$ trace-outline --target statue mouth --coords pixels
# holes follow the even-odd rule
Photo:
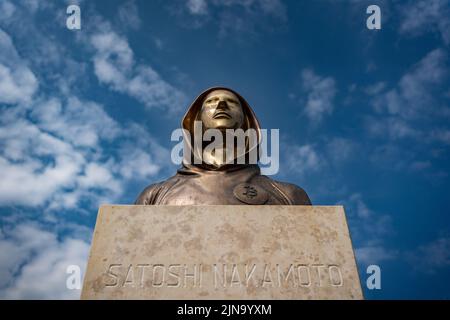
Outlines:
[[[230,119],[231,117],[228,113],[221,111],[219,112],[218,112],[212,117],[215,119]]]

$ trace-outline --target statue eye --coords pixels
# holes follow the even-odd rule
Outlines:
[[[205,104],[210,104],[214,102],[216,102],[220,99],[216,97],[213,97],[205,101]]]

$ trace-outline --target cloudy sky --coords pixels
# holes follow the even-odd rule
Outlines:
[[[343,204],[346,209],[363,285],[368,265],[379,264],[382,272],[382,290],[365,290],[366,298],[450,298],[450,178],[450,83],[449,79],[450,5],[449,0],[377,1],[190,0],[186,1],[76,1],[0,0],[0,298],[78,298],[79,291],[66,289],[66,266],[73,265],[85,266],[98,207],[102,203],[130,204],[147,184],[167,179],[178,167],[170,162],[171,132],[176,129],[187,106],[202,90],[215,85],[229,86],[242,94],[253,107],[263,127],[280,129],[280,171],[274,178],[298,184],[308,192],[314,204],[323,205]],[[65,25],[67,4],[80,4],[82,20],[81,30],[68,30]],[[382,14],[382,30],[368,30],[366,9],[369,4],[379,4]]]

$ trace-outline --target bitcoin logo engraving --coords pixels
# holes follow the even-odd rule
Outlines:
[[[236,186],[233,191],[234,196],[239,200],[244,203],[252,205],[259,205],[263,204],[267,202],[269,198],[269,193],[259,186],[248,183],[241,183]]]
[[[247,186],[244,186],[245,191],[243,193],[245,196],[252,199],[258,195],[258,193],[256,189],[250,185],[245,185]]]

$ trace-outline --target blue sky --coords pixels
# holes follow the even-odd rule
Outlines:
[[[102,203],[132,203],[144,186],[171,176],[178,167],[170,162],[171,132],[178,127],[187,105],[204,89],[216,85],[229,86],[243,95],[254,109],[263,127],[280,129],[280,171],[274,178],[298,184],[308,192],[314,204],[323,205],[343,204],[346,209],[363,285],[368,264],[379,264],[382,272],[382,290],[365,290],[366,299],[450,298],[450,224],[449,209],[450,83],[449,78],[450,4],[448,0],[390,1],[290,1],[273,0],[105,1],[74,1],[0,0],[0,261],[0,298],[78,298],[79,292],[65,289],[66,267],[72,263],[85,267],[98,206]],[[81,30],[71,31],[66,28],[66,8],[68,4],[80,4],[82,20]],[[368,30],[366,9],[369,4],[379,4],[382,15],[382,30]]]

